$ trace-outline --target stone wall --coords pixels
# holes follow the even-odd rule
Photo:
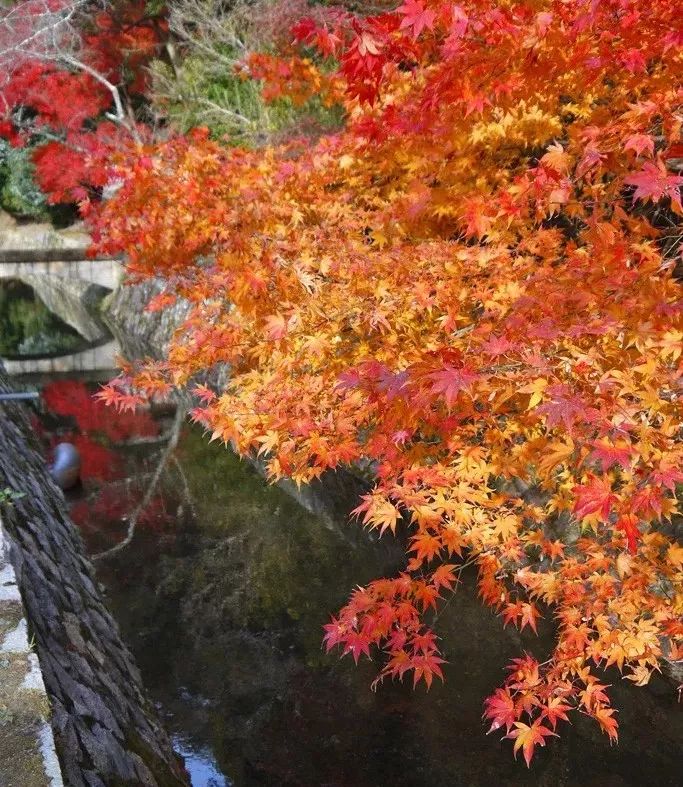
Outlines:
[[[87,247],[90,242],[90,237],[81,222],[62,229],[55,229],[50,222],[21,221],[0,209],[0,250],[5,249],[71,248],[80,248]]]
[[[100,317],[99,308],[102,299],[119,284],[122,274],[121,262],[113,259],[99,260],[30,260],[30,250],[25,250],[29,259],[21,260],[18,253],[4,253],[0,249],[0,279],[16,279],[31,287],[46,307],[74,329],[89,342],[100,342],[108,335]],[[37,250],[32,250],[33,254],[38,257]],[[79,250],[79,254],[85,254],[85,250]]]
[[[69,517],[63,495],[50,478],[25,414],[26,405],[4,403],[0,405],[0,489],[8,488],[25,494],[3,510],[3,521],[10,547],[12,560],[50,702],[52,727],[67,787],[180,787],[188,784],[188,778],[144,690],[137,667],[101,597],[91,564],[86,558],[80,537]],[[0,371],[0,393],[10,390]]]

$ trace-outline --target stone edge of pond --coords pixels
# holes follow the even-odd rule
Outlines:
[[[70,787],[109,787],[126,784],[148,787],[188,787],[189,777],[145,689],[136,663],[103,599],[79,534],[71,519],[62,493],[48,474],[46,463],[23,404],[4,402],[0,406],[0,488],[18,492],[2,503],[2,519],[13,572],[49,701],[46,716],[50,721],[64,781]],[[4,780],[1,787],[33,787],[32,782]],[[0,393],[12,391],[0,365]],[[19,606],[8,628],[14,631],[19,624]],[[18,746],[8,751],[6,760],[16,759],[20,752]],[[0,745],[4,730],[0,716]]]
[[[29,643],[26,617],[13,566],[9,557],[9,546],[0,515],[0,783],[9,787],[63,787],[64,783],[56,751],[53,733],[50,723],[50,707],[39,662]]]

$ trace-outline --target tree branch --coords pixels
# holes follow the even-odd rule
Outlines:
[[[184,421],[185,411],[182,407],[178,406],[169,441],[163,453],[142,499],[131,515],[126,536],[123,540],[114,546],[104,551],[91,556],[92,561],[98,561],[113,556],[129,545],[133,539],[138,520],[149,504],[164,470],[177,446]]]

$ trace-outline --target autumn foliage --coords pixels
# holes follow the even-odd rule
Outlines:
[[[592,716],[611,740],[617,737],[617,720],[598,669],[613,665],[638,686],[647,683],[653,671],[683,658],[683,549],[675,537],[682,481],[683,299],[673,268],[680,259],[683,37],[678,0],[460,0],[408,0],[396,10],[362,18],[340,11],[297,25],[293,50],[255,60],[268,91],[321,92],[345,103],[346,128],[311,145],[299,141],[258,151],[224,149],[200,131],[120,160],[125,185],[100,216],[100,250],[126,252],[135,275],[165,277],[168,300],[180,294],[195,306],[163,362],[128,371],[103,396],[132,408],[140,395],[163,396],[174,386],[193,385],[199,401],[193,415],[217,439],[265,457],[272,479],[285,475],[303,483],[343,464],[371,469],[376,483],[356,511],[366,527],[404,534],[409,554],[404,572],[354,591],[347,605],[325,628],[327,649],[379,659],[378,681],[408,675],[414,683],[441,678],[443,661],[429,616],[457,585],[463,565],[477,565],[480,598],[508,624],[535,631],[540,617],[557,622],[556,648],[542,664],[526,653],[512,663],[507,680],[484,704],[488,724],[512,739],[527,761],[574,711]],[[195,381],[218,363],[232,365],[226,389],[212,392]],[[336,72],[322,71],[324,57],[337,60]]]
[[[79,3],[74,0],[26,0],[0,12],[0,97],[0,135],[16,146],[32,146],[38,183],[52,204],[80,202],[84,214],[89,200],[96,197],[109,180],[108,162],[114,152],[126,147],[132,137],[149,137],[148,129],[136,118],[133,107],[147,88],[146,66],[158,50],[166,30],[164,18],[149,12],[144,0],[117,0],[107,5]],[[116,117],[112,91],[116,91],[124,116]],[[69,27],[61,22],[70,16],[74,17]]]

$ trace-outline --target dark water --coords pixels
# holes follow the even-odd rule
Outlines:
[[[621,743],[613,748],[592,722],[579,715],[561,729],[562,737],[539,752],[530,768],[513,760],[511,743],[486,734],[481,718],[483,699],[502,681],[506,664],[524,648],[542,656],[549,646],[549,623],[538,638],[503,629],[498,619],[479,605],[468,581],[441,612],[437,625],[446,658],[446,684],[413,692],[409,686],[388,683],[375,694],[368,688],[375,673],[373,665],[325,655],[321,649],[321,628],[355,585],[398,569],[401,554],[388,544],[355,545],[351,525],[332,529],[305,512],[279,489],[267,486],[253,469],[216,444],[209,445],[198,430],[187,428],[138,524],[132,546],[98,567],[112,607],[197,787],[277,785],[284,787],[455,787],[501,785],[682,785],[683,716],[671,684],[659,678],[643,689],[634,688],[611,671],[608,676],[621,727]],[[73,512],[92,552],[116,543],[126,531],[127,519],[139,504],[163,451],[168,413],[117,422],[111,412],[85,406],[82,388],[63,386],[45,398],[61,415],[42,415],[46,443],[71,435],[90,458],[83,488],[72,495]]]

